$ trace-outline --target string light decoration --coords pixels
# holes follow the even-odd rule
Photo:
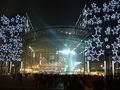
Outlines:
[[[30,30],[28,29],[29,27],[27,18],[24,16],[17,15],[13,18],[14,17],[8,17],[4,15],[1,17],[1,21],[0,34],[0,61],[21,61],[21,58],[23,51],[22,49],[23,45],[22,35]]]
[[[110,0],[109,2],[105,2],[100,4],[96,3],[92,3],[86,7],[86,8],[83,13],[84,18],[82,26],[85,27],[87,27],[86,26],[91,28],[94,29],[94,34],[92,35],[92,39],[89,41],[88,42],[89,50],[88,48],[87,54],[88,60],[93,60],[91,61],[98,60],[102,60],[108,52],[111,52],[112,54],[112,59],[116,62],[120,62],[120,55],[119,57],[120,51],[120,0]]]

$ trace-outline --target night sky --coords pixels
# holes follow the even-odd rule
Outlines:
[[[1,0],[0,7],[0,14],[2,15],[4,14],[9,16],[10,15],[14,15],[18,13],[19,14],[25,14],[27,12],[34,27],[37,28],[43,26],[43,27],[48,26],[65,25],[75,25],[75,23],[77,20],[80,14],[82,9],[84,6],[85,1],[83,0]]]

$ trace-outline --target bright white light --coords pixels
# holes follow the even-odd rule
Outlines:
[[[61,53],[67,55],[70,53],[70,50],[68,49],[64,50],[58,52]]]
[[[32,47],[30,45],[29,48],[31,51],[32,53],[34,51]]]
[[[69,35],[73,34],[69,32]]]
[[[75,66],[82,63],[83,62],[75,62],[74,66],[75,64]]]
[[[58,51],[58,52],[65,55],[69,55],[70,54],[75,55],[75,52],[70,50],[71,49],[64,49],[66,50]]]
[[[74,55],[75,55],[75,52],[74,51],[70,51],[71,54]]]
[[[33,58],[35,58],[35,52],[33,52]]]

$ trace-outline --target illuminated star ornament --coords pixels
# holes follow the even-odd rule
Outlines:
[[[28,22],[27,18],[24,16],[17,15],[13,18],[14,17],[8,17],[4,15],[1,17],[1,21],[0,34],[0,61],[21,61],[21,56],[23,52],[22,47],[23,47],[23,43],[22,36],[23,34],[29,31],[29,26],[27,26],[27,22]]]
[[[98,60],[96,61],[102,60],[101,57],[105,57],[105,53],[107,56],[107,53],[111,52],[112,56],[112,59],[116,62],[120,62],[120,57],[118,53],[119,53],[120,45],[120,0],[109,0],[111,1],[104,3],[106,2],[99,4],[101,3],[97,4],[99,3],[94,3],[94,2],[87,6],[86,7],[85,11],[83,12],[85,17],[84,21],[85,26],[86,26],[94,30],[94,34],[92,35],[92,39],[90,43],[88,51],[89,51],[89,55],[87,54],[88,60]],[[105,61],[105,58],[104,59]]]
[[[93,29],[95,29],[96,33],[101,33],[102,28],[99,26],[97,26]]]

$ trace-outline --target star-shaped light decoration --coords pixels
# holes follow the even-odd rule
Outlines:
[[[94,27],[94,28],[96,32],[97,33],[101,33],[102,27],[98,26]]]
[[[98,53],[96,52],[98,51],[93,51],[95,52],[91,54],[92,60],[92,61],[96,60],[99,61],[100,54]]]
[[[118,50],[114,48],[112,51],[113,54],[117,55],[118,51]]]
[[[106,49],[110,49],[110,45],[106,45]]]
[[[116,27],[117,31],[120,31],[120,25],[119,23]]]
[[[112,31],[111,27],[107,27],[105,33],[106,35],[110,35],[111,30]]]
[[[102,19],[101,21],[100,17],[96,17],[96,15],[94,15],[92,19],[92,25],[95,25],[102,24]]]
[[[120,47],[120,42],[116,44],[118,45],[119,49]]]
[[[4,25],[8,25],[10,22],[9,18],[4,15],[1,17],[1,20]]]
[[[3,35],[2,32],[0,32],[0,36],[2,39]]]
[[[97,46],[98,47],[102,47],[103,43],[104,42],[98,41],[96,42],[95,42]]]
[[[85,19],[84,18],[81,24],[82,27],[85,28],[87,24],[88,21]]]
[[[119,37],[116,38],[117,42],[120,43],[120,34]]]
[[[120,0],[118,0],[117,3],[117,9],[119,9],[120,7]]]
[[[94,41],[100,41],[100,39],[101,35],[98,35],[96,32],[93,36],[92,34],[93,40]]]
[[[91,28],[95,30],[94,33],[96,33],[92,35],[92,41],[91,45],[89,49],[91,50],[90,57],[91,55],[92,60],[99,60],[100,55],[102,54],[103,55],[107,50],[105,49],[110,49],[112,53],[112,54],[117,55],[118,51],[117,51],[120,46],[120,41],[118,37],[120,33],[120,26],[119,28],[120,20],[119,8],[120,6],[120,0],[110,0],[109,2],[102,4],[102,6],[99,5],[99,6],[95,3],[91,4],[91,6],[89,6],[90,11],[92,11],[92,12],[91,16],[87,16],[86,18],[87,22],[87,25],[91,27]],[[114,39],[113,40],[115,41],[112,41],[108,43],[108,42],[112,39],[108,37],[111,35],[112,35]],[[108,23],[112,23],[111,22],[113,21],[113,23],[116,22],[119,24],[116,26],[114,24],[112,25]],[[105,48],[102,46],[106,45]],[[94,47],[94,49],[90,48],[93,47]],[[104,24],[105,22],[105,26]]]
[[[117,6],[118,2],[115,0],[111,0],[109,3],[109,5],[113,7]]]
[[[102,8],[97,7],[95,8],[94,9],[95,14],[96,13],[100,13],[101,9]]]
[[[14,22],[16,20],[13,18],[11,18],[11,22]]]
[[[91,15],[92,15],[93,11],[93,9],[92,11],[89,7],[84,13],[86,16]]]
[[[97,7],[96,3],[92,3],[91,5],[92,9],[96,8]]]
[[[88,40],[87,42],[86,40],[86,45],[92,47],[92,40]]]
[[[117,19],[116,18],[114,13],[112,16],[111,14],[111,19],[113,20]]]
[[[108,42],[109,38],[108,40],[108,37],[105,37],[104,41],[105,39],[105,42]]]
[[[114,12],[115,10],[115,5],[114,5],[111,3],[108,4],[108,8],[107,12],[109,13],[110,12]]]
[[[91,19],[90,18],[87,22],[88,25],[93,25],[93,20]]]
[[[115,26],[113,30],[112,28],[111,30],[113,34],[113,35],[118,34],[119,28],[118,30]]]
[[[102,49],[100,49],[99,53],[100,55],[104,55],[104,52],[106,52]]]
[[[110,15],[107,14],[103,16],[104,21],[110,21]]]
[[[109,8],[108,7],[106,3],[103,3],[103,12],[107,12]]]
[[[95,48],[94,46],[91,46],[89,47],[90,51],[88,52],[93,53]]]
[[[120,19],[118,19],[118,24],[120,24]]]
[[[4,15],[1,17],[1,24],[0,31],[1,29],[0,33],[3,33],[1,34],[0,35],[0,36],[2,40],[3,44],[2,42],[2,45],[0,45],[0,55],[3,55],[1,56],[0,56],[0,60],[4,60],[11,61],[9,60],[15,61],[19,61],[21,60],[21,56],[23,52],[22,47],[23,45],[22,40],[23,42],[21,35],[26,32],[28,31],[24,31],[28,28],[30,27],[27,27],[26,23],[26,19],[27,20],[25,16],[24,20],[22,19],[24,18],[19,15],[15,16],[15,18],[9,18]]]
[[[117,12],[116,12],[112,14],[111,17],[112,20],[118,20],[120,18],[120,14]]]
[[[16,19],[20,20],[18,19],[20,19],[20,15],[16,15],[15,18]]]
[[[111,44],[113,48],[114,49],[118,49],[118,45],[115,41],[113,44]]]
[[[120,56],[116,55],[111,58],[116,62],[119,62],[120,64]]]

